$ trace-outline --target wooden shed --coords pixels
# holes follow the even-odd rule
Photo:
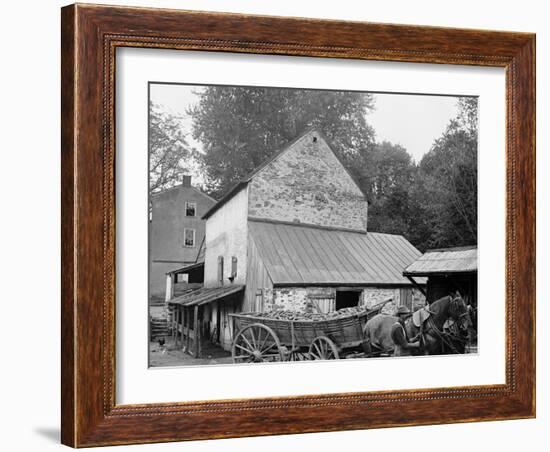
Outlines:
[[[429,250],[404,269],[403,275],[416,285],[418,278],[427,277],[427,285],[425,289],[420,286],[417,287],[424,292],[428,304],[458,290],[467,303],[477,308],[477,246],[446,248]]]

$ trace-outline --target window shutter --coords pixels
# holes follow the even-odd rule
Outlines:
[[[218,281],[220,285],[223,285],[224,261],[224,260],[223,256],[218,256]]]
[[[234,278],[236,278],[237,274],[237,267],[238,261],[236,256],[234,256],[232,257],[231,268],[231,276]]]

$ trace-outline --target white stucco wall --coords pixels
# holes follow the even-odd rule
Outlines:
[[[247,229],[248,203],[248,186],[244,188],[223,205],[206,221],[205,276],[204,283],[205,287],[219,287],[218,276],[218,256],[224,256],[224,285],[232,284],[228,279],[231,273],[231,260],[233,256],[237,256],[237,276],[233,284],[245,284],[246,280]]]

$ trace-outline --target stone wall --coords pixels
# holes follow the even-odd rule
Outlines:
[[[393,314],[400,300],[400,288],[387,288],[367,287],[369,288],[364,288],[360,298],[360,304],[369,308],[390,298],[392,298],[392,302],[386,304],[383,309],[383,313]]]
[[[266,219],[366,231],[367,217],[367,203],[362,193],[323,138],[317,132],[313,131],[301,138],[256,174],[249,185],[249,218]]]
[[[268,311],[276,309],[293,311],[298,312],[311,312],[315,310],[311,300],[335,299],[337,289],[329,287],[308,287],[306,288],[284,288],[264,289],[264,311]],[[393,314],[401,302],[400,297],[400,288],[368,287],[363,289],[360,297],[359,304],[368,308],[391,298],[393,300],[384,306],[382,312],[388,314]],[[414,311],[425,305],[425,299],[421,292],[416,289],[412,289],[413,293],[412,301]]]
[[[300,312],[308,312],[308,303],[307,288],[286,288],[284,289],[273,289],[273,296],[272,309],[279,309]]]
[[[284,288],[264,289],[264,311],[277,310],[287,310],[297,312],[311,312],[316,311],[313,305],[312,299],[321,302],[323,300],[334,299],[335,295],[335,289],[328,287],[308,287],[306,288]]]
[[[392,297],[391,302],[385,305],[382,311],[383,313],[394,314],[396,309],[401,303],[401,288],[384,288],[368,287],[363,290],[360,301],[361,305],[365,305],[369,308]],[[413,312],[425,305],[426,301],[424,296],[420,291],[415,288],[411,288],[408,290],[412,290],[412,306]]]

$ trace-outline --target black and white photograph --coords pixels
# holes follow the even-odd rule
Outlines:
[[[148,120],[149,168],[149,233],[148,264],[149,367],[166,367],[473,354],[477,353],[478,123],[478,98],[474,96],[327,90],[254,86],[235,86],[150,82]]]

